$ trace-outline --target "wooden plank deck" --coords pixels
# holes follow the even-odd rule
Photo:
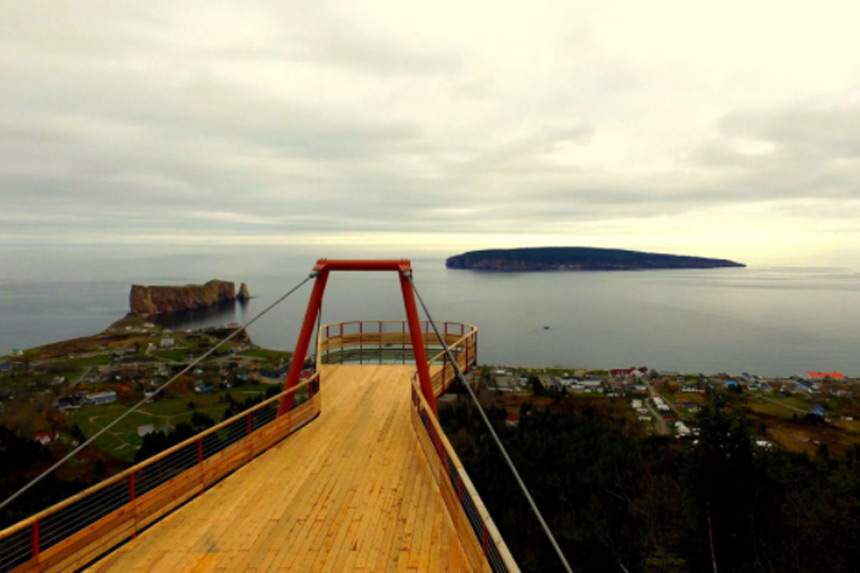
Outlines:
[[[92,571],[252,571],[274,570],[295,571],[470,571],[469,564],[410,422],[410,383],[413,366],[371,366],[333,365],[322,367],[322,412],[319,418],[176,512],[92,566]]]

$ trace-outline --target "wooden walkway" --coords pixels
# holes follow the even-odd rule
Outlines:
[[[92,571],[266,571],[469,571],[470,567],[410,422],[410,383],[415,366],[358,366],[342,365],[322,367],[322,413],[318,419],[96,564]]]

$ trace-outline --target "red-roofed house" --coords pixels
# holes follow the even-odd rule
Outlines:
[[[631,367],[626,369],[616,369],[610,370],[610,375],[614,377],[623,377],[630,376],[634,371],[636,369]]]
[[[506,426],[513,427],[518,426],[519,422],[519,415],[515,413],[510,413],[507,417],[505,422]]]
[[[807,372],[807,376],[812,379],[823,379],[840,380],[845,379],[845,375],[841,373],[837,372]]]
[[[49,432],[40,432],[34,435],[33,440],[40,442],[43,446],[58,439],[59,435],[57,431],[53,431]]]

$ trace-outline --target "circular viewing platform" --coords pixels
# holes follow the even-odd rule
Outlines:
[[[320,364],[371,364],[404,365],[414,363],[415,359],[408,327],[407,321],[349,321],[321,325],[319,332],[317,354]],[[475,356],[477,329],[474,325],[461,322],[443,322],[437,324],[441,337],[456,356],[469,352],[470,356]],[[445,361],[444,347],[428,321],[422,321],[421,326],[425,352],[429,363],[442,365]]]

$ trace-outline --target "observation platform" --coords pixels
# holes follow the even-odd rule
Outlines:
[[[464,323],[442,323],[443,334],[434,337],[428,324],[417,323],[414,337],[402,321],[356,321],[322,326],[317,340],[315,372],[308,372],[299,383],[233,417],[15,525],[0,532],[0,571],[58,571],[85,568],[92,571],[519,571],[516,564],[435,416],[435,399],[456,381],[456,368],[465,372],[476,364],[477,328]],[[419,359],[412,340],[417,338],[427,378],[424,385],[413,361]],[[439,351],[443,338],[451,354]]]
[[[472,571],[463,547],[411,423],[410,379],[415,366],[379,366],[331,365],[320,367],[324,388],[322,410],[318,419],[240,469],[93,566],[92,571],[145,571],[156,570],[231,571],[260,570]]]

